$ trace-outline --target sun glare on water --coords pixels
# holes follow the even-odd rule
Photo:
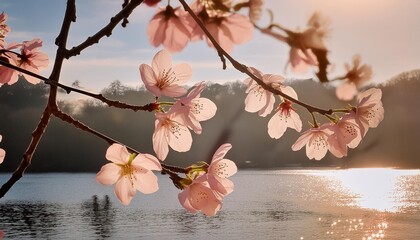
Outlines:
[[[341,191],[352,199],[348,205],[351,206],[355,206],[366,209],[370,209],[379,211],[396,212],[402,211],[410,207],[410,203],[404,200],[407,196],[408,188],[412,187],[407,181],[407,177],[420,174],[420,170],[402,170],[379,168],[368,168],[364,169],[351,169],[347,170],[331,171],[325,174],[330,178],[335,181],[340,185]]]

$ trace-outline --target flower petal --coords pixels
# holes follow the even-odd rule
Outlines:
[[[135,175],[136,180],[136,184],[135,185],[137,190],[145,194],[150,194],[155,192],[159,190],[158,184],[157,177],[152,171],[143,169],[141,168],[136,168],[136,170],[138,170]]]
[[[181,64],[176,64],[172,69],[175,74],[176,80],[177,81],[173,83],[180,85],[185,83],[191,78],[192,74],[192,69],[190,65],[185,63],[179,63]]]
[[[171,148],[176,151],[181,152],[185,152],[190,150],[192,143],[192,137],[190,132],[187,127],[172,120],[171,125],[169,131],[168,139],[168,143]]]
[[[105,157],[109,160],[117,164],[124,164],[128,163],[128,160],[130,156],[126,147],[120,144],[115,143],[108,147]]]
[[[155,125],[155,130],[153,134],[152,141],[153,139],[153,148],[158,158],[163,161],[167,156],[169,151],[168,142],[166,134],[166,130],[165,127],[158,123],[159,121],[157,118]]]
[[[5,157],[6,153],[4,149],[0,149],[0,164],[3,162]]]
[[[201,210],[202,212],[208,216],[213,216],[220,210],[221,206],[221,202],[217,198],[217,197],[211,189],[200,183],[197,183],[190,185],[190,189],[189,200],[193,208]]]
[[[208,182],[210,186],[210,188],[217,192],[218,195],[219,193],[219,199],[221,199],[225,196],[233,192],[234,187],[234,183],[230,180],[226,178],[221,178],[213,175],[209,175],[208,178]]]
[[[357,93],[358,92],[357,89],[356,85],[352,82],[344,81],[346,82],[344,82],[336,88],[336,95],[338,99],[346,101],[352,100]]]
[[[209,174],[214,175],[220,178],[227,178],[233,175],[237,172],[237,168],[236,164],[232,161],[227,159],[222,159],[220,160],[212,161],[209,167]]]
[[[300,136],[292,146],[292,150],[294,151],[298,151],[299,150],[308,143],[313,134],[311,130],[307,130]]]
[[[160,78],[164,71],[167,72],[168,72],[171,67],[172,69],[172,59],[171,55],[168,50],[162,49],[164,50],[159,51],[154,57],[152,61],[152,68],[155,73],[157,78]]]
[[[285,121],[286,115],[285,117],[282,113],[282,111],[280,108],[280,111],[276,112],[271,118],[268,123],[268,133],[271,138],[279,139],[283,135],[287,128],[287,126]]]
[[[184,95],[188,92],[187,91],[184,87],[177,85],[169,85],[162,89],[161,90],[162,94],[169,97],[179,97]]]
[[[226,143],[222,145],[217,149],[212,158],[212,162],[217,161],[218,161],[224,158],[224,157],[227,153],[232,147],[233,146],[229,143]]]
[[[118,180],[120,176],[121,167],[113,163],[109,163],[103,166],[102,166],[101,170],[97,173],[96,177],[96,181],[104,185],[111,185],[115,183]]]
[[[178,194],[178,197],[179,201],[184,208],[190,212],[194,214],[198,211],[198,210],[193,207],[190,202],[189,197],[190,191],[189,187],[186,187],[182,192]]]
[[[148,154],[138,154],[134,159],[132,162],[132,165],[137,168],[144,168],[148,170],[152,170],[161,171],[162,169],[162,167],[158,159],[152,155]]]
[[[131,201],[133,197],[134,197],[136,193],[136,189],[134,188],[133,184],[128,176],[122,176],[117,182],[115,186],[115,193],[116,195],[123,205],[128,205]]]

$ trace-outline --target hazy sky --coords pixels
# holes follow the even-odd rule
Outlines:
[[[266,0],[266,6],[274,11],[276,21],[289,28],[304,27],[309,16],[315,11],[320,11],[331,20],[331,34],[327,41],[330,52],[330,59],[335,67],[335,75],[343,74],[343,64],[350,61],[354,54],[361,54],[363,62],[372,65],[374,72],[374,82],[382,82],[403,71],[420,68],[420,16],[418,12],[420,0]],[[119,80],[128,85],[139,86],[141,82],[138,67],[140,63],[150,63],[153,56],[160,48],[156,49],[151,46],[145,33],[148,22],[157,9],[141,6],[130,16],[130,23],[127,28],[117,27],[111,37],[101,40],[100,44],[90,48],[65,63],[62,74],[62,82],[69,84],[76,80],[80,81],[85,88],[98,90],[115,80]],[[11,34],[6,38],[7,42],[27,40],[37,37],[44,39],[44,50],[53,60],[56,49],[54,42],[62,23],[66,1],[62,0],[39,0],[35,1],[19,0],[1,0],[0,9],[9,15],[8,23],[12,30]],[[255,30],[253,40],[247,44],[237,46],[231,54],[240,61],[268,73],[282,74],[291,77],[309,77],[314,75],[310,72],[299,76],[284,72],[284,67],[288,57],[288,46],[260,33]],[[176,62],[189,62],[193,68],[193,81],[204,80],[218,82],[245,79],[244,75],[231,68],[224,71],[215,51],[202,42],[196,42],[188,45],[184,51],[173,56]],[[78,0],[77,5],[77,21],[71,28],[68,47],[76,45],[94,33],[108,22],[111,16],[120,10],[123,0]],[[48,77],[53,63],[42,74]],[[176,6],[178,1],[172,1]]]

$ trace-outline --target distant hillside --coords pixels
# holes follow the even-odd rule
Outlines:
[[[199,161],[205,161],[211,156],[217,146],[225,142],[232,142],[233,148],[227,156],[233,160],[242,168],[269,168],[306,166],[311,167],[327,166],[350,167],[378,166],[385,167],[420,168],[420,149],[417,145],[420,129],[417,125],[420,121],[419,101],[420,83],[420,70],[399,74],[382,87],[385,118],[377,129],[370,129],[366,137],[357,149],[349,151],[349,157],[337,159],[328,154],[326,158],[320,161],[307,160],[304,150],[293,152],[291,146],[300,134],[290,129],[280,140],[271,139],[267,133],[267,124],[271,115],[264,118],[244,111],[245,86],[239,82],[224,85],[212,84],[201,95],[212,99],[219,108],[215,118],[203,123],[203,133],[199,135],[192,134],[194,141],[190,152],[178,153],[171,150],[165,163],[183,166]],[[37,150],[29,171],[97,171],[106,162],[104,155],[107,147],[106,143],[59,120],[53,118],[51,124],[48,128]],[[17,85],[0,87],[0,134],[4,136],[0,146],[7,150],[7,158],[0,167],[1,172],[14,170],[20,162],[22,154],[30,141],[30,134],[38,122],[45,103],[46,88],[42,85],[30,86],[21,81]],[[154,114],[107,108],[94,101],[89,100],[76,103],[62,102],[61,107],[67,112],[74,112],[76,118],[90,126],[143,152],[153,154],[152,141]],[[312,81],[303,81],[292,83],[301,100],[323,108],[338,108],[348,104],[337,100],[333,89]],[[154,100],[143,88],[137,89],[129,88],[116,81],[103,91],[109,98],[122,100],[135,104],[144,104]],[[310,116],[306,111],[299,111],[306,130]]]

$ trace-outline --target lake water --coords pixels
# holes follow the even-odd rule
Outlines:
[[[178,191],[166,176],[159,176],[160,191],[151,195],[138,194],[129,206],[124,206],[119,203],[113,192],[113,187],[104,187],[95,182],[95,174],[26,174],[0,202],[0,227],[6,234],[5,239],[204,239],[370,239],[420,239],[420,170],[364,169],[350,169],[348,170],[282,170],[260,171],[241,171],[231,178],[235,184],[235,191],[225,198],[222,210],[214,217],[207,217],[201,214],[192,215],[186,212],[180,205],[177,199]],[[0,174],[1,184],[11,175]]]

